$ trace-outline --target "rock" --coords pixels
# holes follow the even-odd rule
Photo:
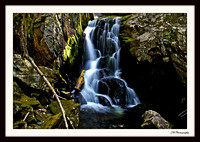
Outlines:
[[[74,127],[78,127],[79,121],[79,117],[80,105],[78,103],[74,103],[74,101],[72,100],[61,100],[61,102],[65,111],[66,114],[70,119],[73,123]],[[57,114],[61,113],[60,107],[59,106],[57,102],[58,101],[53,101],[55,102],[52,102],[49,106],[53,114]]]
[[[44,123],[48,117],[52,116],[52,114],[48,113],[46,109],[42,108],[43,109],[35,109],[34,112],[35,116],[37,120],[37,123],[40,125]]]
[[[24,83],[29,87],[36,89],[43,90],[47,92],[50,92],[50,90],[48,86],[44,81],[43,79],[33,67],[29,61],[21,58],[21,55],[17,54],[13,54],[13,76],[18,79]],[[41,66],[39,66],[39,68],[43,73],[51,84],[53,85],[57,82],[59,78],[59,74],[54,70],[47,67]]]
[[[183,104],[179,103],[183,97],[187,98],[187,42],[187,15],[183,13],[175,14],[177,13],[135,13],[121,18],[123,19],[122,24],[120,30],[120,36],[119,36],[121,48],[120,55],[120,65],[122,73],[121,77],[126,80],[130,87],[134,89],[137,93],[142,103],[149,109],[156,110],[160,112],[168,118],[165,118],[174,124],[178,124],[179,120],[175,117],[180,110],[185,110],[187,107],[186,103]],[[188,124],[186,121],[184,123]],[[170,112],[170,115],[167,114]]]
[[[79,105],[87,104],[86,100],[85,99],[80,92],[78,94],[74,94],[74,100],[75,102],[81,104]]]
[[[187,76],[186,78],[187,70],[187,30],[187,14],[163,13],[164,14],[158,13],[138,13],[122,17],[123,23],[120,30],[121,32],[120,36],[120,40],[122,44],[122,48],[125,48],[125,46],[129,46],[129,49],[133,57],[137,59],[138,64],[140,64],[147,61],[147,62],[155,64],[155,63],[172,62],[183,85],[186,86],[187,82]]]
[[[15,123],[13,127],[16,128],[20,127],[21,123],[20,121],[23,120],[27,123],[33,123],[37,121],[34,114],[34,109],[41,108],[41,106],[40,102],[33,97],[29,97],[24,94],[21,89],[17,84],[15,81],[13,84],[14,88],[13,86],[13,115],[14,121]],[[20,123],[16,122],[19,121]]]
[[[147,110],[149,111],[145,111],[145,112],[142,116],[142,117],[144,121],[142,125],[140,126],[143,128],[151,128],[166,129],[171,129],[172,127],[172,125],[167,121],[158,113],[157,112],[152,110]]]
[[[83,50],[81,45],[81,48],[79,48],[79,45],[82,44],[83,44],[83,31],[86,27],[87,24],[89,20],[93,18],[94,17],[90,14],[74,13],[63,13],[62,15],[61,13],[62,27],[63,31],[65,39],[66,39],[65,47],[63,51],[63,59],[66,63],[66,61],[72,65],[74,64],[75,60],[79,59],[78,58],[79,53]]]
[[[22,23],[22,18],[25,17],[26,23],[25,27],[27,33],[26,37],[27,45],[27,49],[29,54],[34,60],[36,64],[41,66],[45,66],[58,69],[63,65],[63,59],[65,59],[63,52],[65,52],[65,48],[69,41],[73,37],[77,37],[77,41],[81,41],[79,39],[83,38],[83,31],[87,25],[88,21],[93,18],[93,14],[81,13],[43,13],[36,14],[30,13],[23,14],[14,14],[13,24],[14,26],[14,53],[21,53],[20,40],[20,33],[21,35],[20,28]],[[78,46],[75,47],[70,44],[72,54],[68,57],[71,63],[76,59],[79,52],[76,50],[81,50],[77,48]]]
[[[99,82],[99,88],[98,93],[102,94],[106,94],[110,97],[114,104],[120,105],[124,106],[126,102],[125,99],[126,94],[126,89],[125,85],[123,81],[117,78],[111,77],[106,77],[102,79]]]

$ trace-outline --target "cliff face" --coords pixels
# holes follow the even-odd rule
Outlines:
[[[183,13],[164,14],[156,13],[139,13],[135,14],[131,14],[121,18],[122,25],[120,30],[121,56],[122,77],[128,80],[129,84],[131,84],[131,87],[135,89],[138,95],[147,107],[152,108],[161,112],[163,112],[166,117],[169,112],[175,116],[186,108],[187,82],[187,15]],[[173,118],[168,118],[171,119],[173,122]]]
[[[93,18],[93,15],[89,14],[79,14],[74,13],[68,14],[63,14],[54,13],[50,14],[13,14],[14,20],[13,22],[14,26],[14,53],[21,53],[22,51],[20,44],[20,36],[22,27],[23,27],[26,35],[26,43],[28,52],[30,56],[34,58],[34,60],[37,64],[53,68],[53,67],[58,68],[64,64],[64,62],[70,62],[70,64],[73,64],[81,48],[79,48],[79,43],[83,41],[83,31],[87,24],[89,20]]]
[[[187,80],[187,14],[133,14],[126,17],[127,18],[123,23],[123,32],[121,36],[122,40],[126,43],[130,44],[130,49],[131,55],[135,57],[138,63],[141,63],[146,61],[153,64],[159,63],[172,62],[174,67],[175,68],[181,82],[186,86]]]
[[[50,89],[38,73],[27,59],[23,57],[26,51],[31,56],[38,67],[39,68],[58,94],[65,98],[62,101],[65,111],[75,127],[77,127],[79,123],[79,112],[80,106],[72,100],[70,92],[72,79],[75,80],[75,75],[79,73],[81,65],[81,58],[83,50],[83,42],[84,40],[83,31],[87,25],[88,21],[94,17],[90,14],[77,14],[73,13],[69,14],[60,14],[56,13],[46,14],[48,13],[43,14],[15,13],[13,17],[13,60],[13,113],[14,123],[12,128],[45,128],[43,129],[52,128],[65,128],[60,110]]]

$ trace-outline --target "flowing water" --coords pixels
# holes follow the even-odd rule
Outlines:
[[[80,124],[80,128],[126,128],[131,127],[129,123],[123,123],[125,119],[124,115],[127,110],[132,108],[136,106],[140,103],[139,99],[133,89],[128,87],[127,83],[122,79],[120,77],[121,72],[120,71],[120,44],[118,39],[120,27],[120,17],[116,17],[114,18],[110,18],[90,21],[84,32],[85,36],[85,43],[84,48],[85,52],[84,61],[84,68],[85,72],[84,77],[84,85],[80,93],[82,97],[81,108]]]

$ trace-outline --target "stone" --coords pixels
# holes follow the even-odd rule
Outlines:
[[[33,67],[29,61],[25,59],[22,59],[21,55],[19,54],[13,54],[13,76],[18,79],[24,83],[29,87],[36,89],[39,89],[48,92],[50,92],[50,90],[48,86],[44,81],[43,79],[39,74]],[[42,66],[39,66],[39,68],[43,73],[50,83],[53,85],[57,82],[60,76],[57,71],[54,70],[50,68]]]
[[[142,116],[144,122],[143,123],[141,126],[143,128],[151,128],[166,129],[171,129],[172,127],[172,125],[167,121],[158,113],[157,112],[152,110],[147,110],[149,111],[145,111],[145,112]]]
[[[155,64],[156,63],[168,62],[173,63],[178,75],[180,80],[185,87],[187,83],[187,76],[186,78],[187,70],[186,66],[187,64],[187,57],[186,59],[187,51],[187,15],[182,13],[183,14],[163,13],[147,13],[149,14],[141,13],[137,13],[135,14],[131,14],[127,16],[122,17],[123,21],[121,28],[120,40],[122,44],[122,49],[128,46],[130,47],[130,51],[133,57],[137,59],[138,64],[148,61],[147,62]],[[172,60],[168,60],[171,56]],[[174,55],[172,54],[176,54],[176,58]]]
[[[98,93],[103,94],[105,94],[109,96],[113,102],[113,103],[117,105],[121,105],[124,106],[126,102],[125,99],[126,94],[126,90],[125,83],[121,80],[117,78],[111,77],[104,77],[106,78],[102,78],[99,82],[99,84],[98,89],[99,87]],[[107,104],[106,101],[105,104]],[[101,99],[103,102],[102,98]]]

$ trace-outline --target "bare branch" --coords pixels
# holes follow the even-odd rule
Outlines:
[[[23,120],[24,122],[28,116],[30,113],[31,112],[27,112]]]
[[[44,75],[37,66],[34,62],[32,58],[26,54],[25,53],[25,58],[29,61],[36,70],[38,72],[45,82],[49,87],[55,97],[56,98],[60,108],[61,108],[62,114],[63,114],[63,118],[65,123],[65,126],[68,130],[68,124],[67,123],[65,111],[57,94],[54,89],[50,83]],[[74,128],[73,125],[72,127]]]

